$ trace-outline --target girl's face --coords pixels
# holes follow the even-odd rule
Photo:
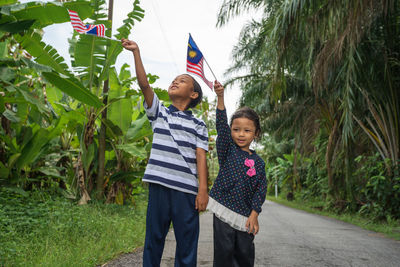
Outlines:
[[[256,128],[254,122],[251,120],[243,117],[241,118],[237,118],[232,121],[231,130],[231,135],[233,140],[241,149],[245,151],[250,152],[250,148],[249,150],[250,145],[256,136]]]

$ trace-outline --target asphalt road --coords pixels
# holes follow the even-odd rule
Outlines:
[[[362,229],[358,227],[333,219],[293,209],[268,201],[263,205],[263,212],[259,215],[260,233],[255,237],[256,257],[256,266],[366,266],[380,267],[400,266],[400,241],[389,239],[380,234]],[[200,234],[198,254],[198,266],[212,266],[213,249],[212,236],[212,213],[203,213],[200,218]],[[133,253],[127,254],[104,266],[110,267],[122,266],[141,266],[141,249]],[[161,266],[174,266],[175,241],[172,229],[167,237]]]

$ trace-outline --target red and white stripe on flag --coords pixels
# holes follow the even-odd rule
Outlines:
[[[95,25],[97,26],[97,35],[100,36],[105,36],[105,26],[104,24]]]
[[[87,29],[88,30],[79,17],[77,12],[70,10],[68,10],[70,17],[71,23],[74,29],[79,33],[86,33]]]
[[[68,10],[70,17],[71,23],[74,29],[79,33],[83,34],[87,33],[93,29],[95,28],[96,30],[96,35],[101,37],[105,36],[105,26],[104,24],[94,25],[85,25],[81,20],[77,12],[70,10]],[[94,33],[89,33],[92,34]]]
[[[204,59],[202,57],[201,60],[197,63],[199,64],[194,64],[188,61],[187,62],[187,72],[194,74],[201,78],[207,85],[212,91],[213,87],[213,83],[205,78],[203,64]]]

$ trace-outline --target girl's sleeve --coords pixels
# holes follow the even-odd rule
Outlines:
[[[259,182],[255,193],[252,200],[252,209],[256,211],[259,214],[262,210],[262,206],[266,198],[267,188],[267,183],[265,171],[265,165],[263,161],[262,168],[260,168],[260,175],[257,175],[259,179]]]
[[[233,142],[231,135],[231,131],[227,121],[227,118],[226,109],[220,111],[217,107],[216,112],[216,127],[218,136],[217,137],[216,143],[218,158],[219,165],[221,166],[225,163],[228,153],[229,148]]]

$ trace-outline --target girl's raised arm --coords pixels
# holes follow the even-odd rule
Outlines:
[[[231,131],[227,120],[227,116],[224,104],[224,87],[217,81],[215,81],[214,86],[214,90],[217,95],[217,102],[216,119],[217,137],[216,144],[218,157],[218,161],[221,167],[225,162],[228,155],[228,151],[233,141],[231,135]]]

